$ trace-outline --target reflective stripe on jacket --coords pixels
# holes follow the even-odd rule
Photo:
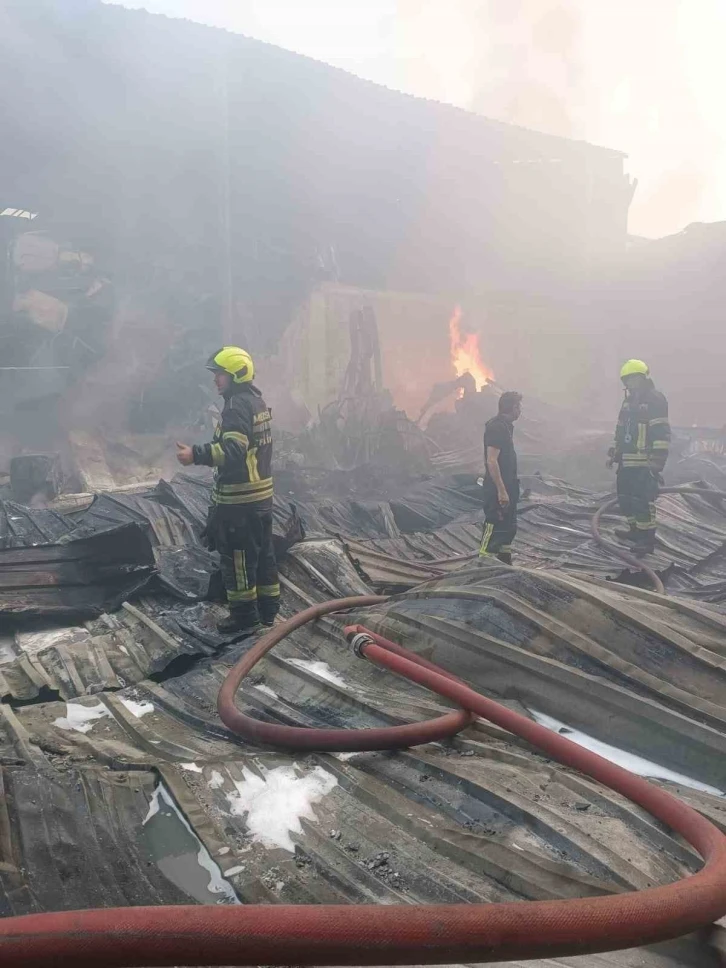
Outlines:
[[[668,456],[671,434],[666,397],[653,386],[649,380],[644,390],[638,393],[628,392],[621,408],[615,433],[615,460],[625,467],[651,465],[660,470],[664,467]]]
[[[194,463],[215,467],[215,479],[212,500],[216,505],[252,505],[259,509],[271,508],[273,493],[272,466],[272,429],[271,414],[258,389],[251,384],[233,385],[231,392],[225,395],[225,403],[211,442],[193,447]]]

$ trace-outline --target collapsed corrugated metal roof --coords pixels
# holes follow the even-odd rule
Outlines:
[[[606,496],[537,477],[523,478],[532,495],[519,506],[516,561],[529,568],[556,568],[584,575],[617,578],[623,571],[622,562],[595,544],[590,533],[590,519]],[[656,569],[665,573],[669,591],[715,603],[726,601],[726,523],[720,498],[697,495],[662,495],[658,503],[659,537],[656,553],[651,559]],[[406,588],[459,567],[466,560],[475,556],[481,531],[479,511],[466,515],[458,515],[454,522],[436,530],[419,533],[375,537],[349,541],[350,552],[371,582],[378,587]],[[609,534],[619,519],[614,514],[604,517],[605,534]],[[638,582],[637,575],[627,579]]]
[[[216,695],[225,673],[248,644],[229,645],[213,632],[214,607],[157,588],[116,613],[71,628],[19,630],[2,644],[0,726],[0,771],[6,795],[7,864],[0,868],[5,913],[196,899],[199,903],[457,902],[594,895],[668,882],[698,865],[694,854],[624,799],[541,756],[499,728],[480,721],[452,741],[397,753],[286,756],[252,748],[231,734],[216,717]],[[723,674],[723,611],[588,577],[620,570],[599,557],[584,527],[595,497],[553,482],[540,482],[538,499],[522,508],[524,570],[459,561],[443,566],[450,572],[374,608],[345,618],[383,631],[522,712],[549,719],[650,761],[649,771],[725,829],[726,680]],[[286,615],[327,598],[364,593],[375,584],[406,588],[442,567],[425,561],[472,552],[479,532],[471,483],[443,479],[388,501],[376,517],[354,501],[338,501],[332,519],[346,537],[324,534],[295,545],[281,566]],[[297,632],[262,662],[240,692],[240,707],[270,722],[361,727],[422,720],[443,709],[439,699],[358,659],[341,641],[342,618],[329,618]],[[57,541],[59,522],[85,536],[96,528],[145,526],[157,553],[207,553],[189,541],[205,512],[208,484],[184,476],[141,496],[105,496],[76,518],[54,517],[56,531],[27,511],[27,523]],[[668,498],[663,535],[675,548],[682,582],[719,582],[720,513],[707,500]],[[547,963],[583,966],[702,966],[711,955],[698,937],[656,948]],[[357,519],[375,540],[350,540]],[[420,521],[444,523],[435,533],[415,531]],[[568,571],[541,567],[559,556]],[[318,514],[312,530],[335,530]]]
[[[178,890],[190,892],[189,847],[176,845],[179,810],[214,866],[203,866],[212,901],[225,901],[224,879],[245,903],[472,901],[587,896],[669,881],[695,866],[695,856],[623,799],[542,758],[499,729],[480,722],[452,742],[399,753],[291,757],[252,750],[227,732],[214,715],[215,694],[229,665],[247,647],[242,644],[166,680],[98,694],[69,703],[48,702],[2,711],[3,780],[15,812],[11,818],[17,867],[0,873],[10,912],[130,902],[122,885],[137,863],[146,872],[133,903],[178,901]],[[242,707],[272,721],[302,725],[331,724],[359,727],[427,718],[442,707],[430,694],[360,661],[335,638],[342,621],[330,620],[301,631],[271,655],[242,691]],[[285,568],[286,610],[291,612],[321,598],[365,589],[338,542],[311,542],[293,551]],[[703,965],[704,950],[697,939],[685,939],[657,950],[560,962],[582,965]],[[38,851],[45,836],[28,810],[42,796],[42,818],[58,817],[47,836],[65,833],[75,847],[74,866],[55,858],[70,884],[61,899]],[[476,684],[520,708],[527,691],[523,675],[491,676],[497,653],[483,631],[476,647]],[[463,624],[453,620],[449,636],[432,627],[417,647],[468,676],[453,634]],[[607,711],[602,695],[611,687],[604,676],[600,693],[593,690],[594,676],[570,668],[567,694]],[[521,648],[522,667],[527,654],[544,693],[557,675],[568,675],[567,662]],[[385,607],[364,616],[366,622],[400,630],[415,598],[404,597]],[[678,792],[723,825],[723,798],[677,785]],[[114,809],[113,843],[129,850],[123,862],[106,875],[105,812]],[[480,607],[488,607],[489,588],[500,575],[497,568],[479,570]],[[691,732],[678,734],[685,753],[699,755],[699,726],[690,722]],[[633,718],[643,699],[618,685],[623,710]],[[95,835],[73,830],[82,806]],[[640,601],[642,593],[622,589],[623,603]],[[159,885],[159,869],[172,879],[165,893]],[[168,862],[175,851],[187,858],[180,866]],[[36,833],[32,849],[23,839],[31,828]],[[284,806],[292,801],[308,805],[297,812]],[[632,624],[623,604],[619,620]],[[470,577],[458,586],[472,589]]]

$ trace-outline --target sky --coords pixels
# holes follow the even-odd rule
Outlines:
[[[726,219],[726,113],[722,91],[726,88],[726,0],[126,0],[125,5],[226,28],[314,57],[391,88],[453,104],[493,118],[622,150],[628,155],[627,171],[639,180],[631,211],[630,232],[654,238],[679,231],[691,222]]]

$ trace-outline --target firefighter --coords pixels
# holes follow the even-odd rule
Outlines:
[[[522,409],[522,394],[512,391],[506,391],[499,397],[498,414],[486,423],[484,438],[484,451],[486,474],[483,482],[484,496],[484,522],[482,539],[479,552],[480,559],[495,555],[502,563],[512,565],[512,545],[517,529],[517,506],[519,498],[519,481],[517,475],[517,457],[513,442],[514,422],[520,417]]]
[[[609,465],[617,464],[617,493],[622,514],[627,518],[629,529],[616,532],[617,537],[633,544],[635,553],[640,556],[654,552],[656,529],[656,501],[661,476],[666,464],[671,434],[668,416],[668,404],[664,395],[655,389],[648,367],[643,361],[632,359],[623,364],[620,375],[625,388],[625,397],[616,426],[614,447],[609,451]]]
[[[214,467],[212,502],[204,535],[209,547],[218,551],[221,559],[221,569],[229,607],[229,616],[216,626],[221,633],[254,633],[262,624],[271,626],[279,609],[280,589],[272,535],[272,503],[273,499],[271,414],[258,389],[253,385],[254,365],[250,355],[239,347],[225,346],[210,357],[206,368],[213,372],[216,387],[225,402],[211,442],[193,446],[177,443],[177,459],[184,467],[193,464]]]

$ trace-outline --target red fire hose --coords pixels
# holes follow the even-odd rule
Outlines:
[[[353,752],[398,749],[451,737],[471,723],[473,714],[461,710],[424,722],[384,728],[362,730],[297,728],[266,723],[242,714],[234,704],[234,697],[242,681],[261,658],[293,630],[328,613],[346,608],[359,607],[385,602],[388,598],[381,596],[361,596],[356,598],[327,602],[303,611],[262,637],[256,644],[235,666],[227,676],[218,695],[218,711],[221,719],[229,729],[241,737],[257,744],[288,750]],[[425,660],[392,643],[390,651],[403,654],[422,668],[453,678]]]
[[[595,541],[602,547],[621,559],[624,563],[644,573],[650,580],[654,591],[665,595],[665,588],[659,575],[648,565],[634,555],[626,551],[616,544],[605,539],[601,534],[600,525],[602,515],[618,503],[618,498],[612,498],[598,508],[591,521],[591,532]],[[671,493],[723,499],[726,498],[726,492],[710,488],[689,486],[680,487],[664,487],[659,489],[659,494]]]
[[[726,838],[705,818],[662,790],[470,689],[461,681],[387,640],[356,626],[346,630],[358,655],[433,690],[469,712],[449,714],[419,726],[357,731],[290,729],[253,721],[234,708],[234,695],[243,677],[262,656],[293,629],[330,612],[386,600],[373,596],[328,602],[307,610],[264,636],[232,670],[221,691],[218,706],[223,721],[243,737],[293,749],[381,749],[426,742],[462,729],[474,713],[520,736],[550,756],[625,795],[685,838],[706,861],[701,871],[671,885],[631,893],[585,899],[477,905],[373,906],[358,905],[124,908],[34,915],[0,920],[0,957],[7,968],[95,968],[103,966],[282,965],[385,965],[484,962],[557,957],[612,950],[664,941],[710,924],[726,913]]]

